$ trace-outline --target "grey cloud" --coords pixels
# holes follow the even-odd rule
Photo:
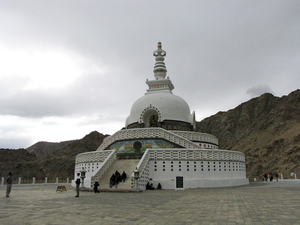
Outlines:
[[[132,95],[127,93],[126,90],[132,88],[136,84],[126,84],[122,79],[118,79],[116,75],[108,73],[104,74],[87,74],[77,79],[69,86],[62,88],[52,88],[32,90],[14,89],[14,94],[0,96],[0,115],[10,115],[33,118],[37,118],[49,116],[85,115],[98,113],[99,115],[104,114],[110,114],[116,112],[116,114],[129,114],[129,108]],[[11,87],[3,87],[3,91]],[[124,107],[121,105],[124,104],[129,103]]]
[[[5,148],[14,149],[25,148],[29,147],[32,143],[30,139],[24,138],[19,138],[19,137],[14,139],[4,138],[0,138],[0,148],[2,148],[7,149]]]
[[[189,103],[191,110],[214,113],[227,110],[265,92],[273,92],[280,95],[288,94],[299,87],[299,73],[300,29],[300,1],[261,1],[257,2],[239,1],[191,1],[187,3],[180,1],[151,1],[146,4],[142,1],[129,2],[119,1],[95,1],[83,3],[79,1],[36,1],[22,2],[13,0],[2,3],[1,12],[6,21],[0,25],[0,45],[29,52],[35,49],[61,51],[67,54],[82,56],[84,62],[81,68],[88,70],[70,85],[60,89],[49,89],[29,91],[22,90],[22,84],[27,82],[26,78],[19,82],[17,78],[0,77],[0,113],[28,117],[98,115],[89,123],[108,121],[121,120],[127,116],[134,101],[143,95],[147,88],[146,79],[153,79],[154,58],[152,54],[156,47],[158,41],[162,41],[163,49],[167,51],[167,56],[165,61],[169,76],[175,87],[173,93],[180,96]],[[90,73],[88,69],[94,65],[99,68],[106,68],[104,73]]]
[[[30,137],[24,137],[24,135],[22,134],[26,133],[26,130],[21,127],[19,127],[15,125],[5,125],[1,124],[0,131],[0,148],[11,148],[15,149],[29,147],[29,146],[32,142],[32,138]],[[11,134],[10,137],[5,137],[6,135],[4,134]]]
[[[64,99],[56,93],[52,95],[46,92],[40,90],[38,91],[25,91],[23,90],[9,97],[0,99],[0,103],[2,107],[0,109],[0,115],[11,115],[31,118],[35,118],[47,116],[60,116],[64,115]]]

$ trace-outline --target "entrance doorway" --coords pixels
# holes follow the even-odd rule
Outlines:
[[[181,176],[177,176],[176,179],[176,189],[182,189],[183,187],[183,177]]]

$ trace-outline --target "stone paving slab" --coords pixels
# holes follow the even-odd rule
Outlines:
[[[190,225],[213,224],[217,225],[230,224],[234,225],[238,224],[279,225],[300,224],[300,182],[271,182],[267,183],[252,183],[246,186],[236,187],[191,189],[183,191],[165,190],[145,191],[141,193],[100,192],[102,193],[81,192],[79,198],[75,198],[75,188],[67,185],[67,192],[56,192],[57,184],[47,185],[13,186],[10,198],[5,197],[5,186],[0,186],[0,224],[93,224],[158,225]]]

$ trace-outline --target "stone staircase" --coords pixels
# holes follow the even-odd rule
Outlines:
[[[133,172],[138,164],[140,160],[141,159],[124,159],[122,160],[118,160],[114,161],[110,167],[105,173],[102,177],[99,182],[100,186],[99,190],[102,191],[116,191],[121,192],[130,191],[131,187],[131,176]],[[127,175],[127,178],[125,182],[120,182],[117,187],[116,189],[114,185],[111,189],[109,186],[109,182],[111,175],[117,170],[122,174],[124,170]]]

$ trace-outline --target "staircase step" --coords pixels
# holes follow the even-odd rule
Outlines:
[[[99,182],[100,186],[99,188],[100,192],[103,188],[103,191],[113,191],[112,189],[117,189],[114,191],[121,190],[129,191],[131,188],[131,176],[133,172],[138,164],[140,160],[141,159],[123,159],[121,160],[117,160],[112,163],[112,164],[105,173],[104,173]],[[117,169],[119,171],[121,175],[122,174],[124,170],[127,175],[127,178],[125,182],[120,182],[117,187],[113,186],[112,188],[109,187],[109,183],[111,175],[116,172]]]
[[[130,192],[131,190],[132,189],[118,188],[111,187],[113,188],[100,188],[99,191],[102,192]]]

